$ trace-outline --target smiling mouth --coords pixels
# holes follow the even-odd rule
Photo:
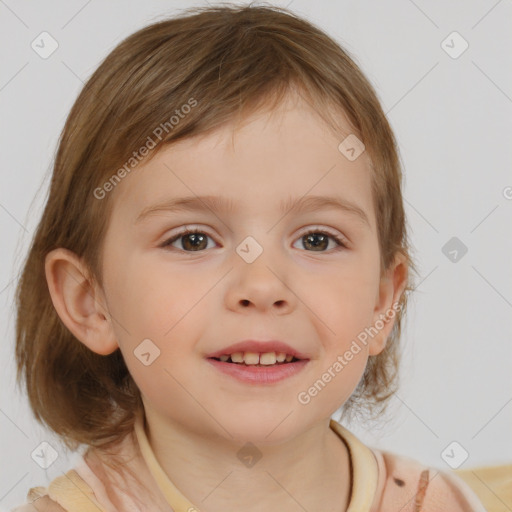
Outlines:
[[[307,359],[298,358],[293,355],[282,352],[268,352],[264,353],[248,352],[235,352],[231,354],[218,354],[214,356],[207,357],[208,362],[218,370],[223,373],[241,382],[252,385],[270,385],[292,377],[303,371],[310,361]]]
[[[272,367],[284,365],[297,362],[302,360],[290,355],[280,354],[269,356],[267,354],[247,353],[236,353],[232,354],[228,354],[217,357],[213,357],[209,358],[223,363],[239,365],[239,366],[256,367]]]

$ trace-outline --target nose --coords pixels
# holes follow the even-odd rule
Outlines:
[[[283,268],[285,265],[277,264],[277,258],[272,258],[268,251],[263,251],[255,260],[249,263],[241,259],[236,263],[232,273],[232,278],[226,299],[230,309],[254,309],[262,312],[271,310],[275,313],[284,314],[288,313],[295,307],[296,297],[291,289],[288,281],[291,279],[290,269]]]

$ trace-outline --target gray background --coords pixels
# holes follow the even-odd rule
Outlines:
[[[421,278],[412,301],[404,332],[403,383],[389,410],[388,421],[377,426],[349,426],[367,444],[408,456],[442,469],[448,469],[446,453],[457,466],[468,452],[463,468],[512,462],[512,324],[512,277],[511,255],[512,180],[511,165],[512,107],[511,38],[512,4],[509,0],[493,1],[314,1],[270,2],[290,9],[319,25],[350,52],[374,84],[397,137],[405,173],[404,201]],[[0,285],[1,358],[0,411],[0,509],[7,510],[23,501],[30,486],[43,485],[70,468],[77,454],[67,454],[56,438],[34,421],[25,397],[15,390],[13,353],[15,312],[13,298],[17,274],[42,211],[59,133],[81,87],[103,58],[123,38],[145,25],[200,2],[146,0],[142,2],[85,0],[32,2],[0,0],[2,154],[0,197],[1,258]],[[49,442],[60,455],[47,470],[40,468],[30,455],[43,440]],[[58,42],[58,48],[47,60],[40,57],[30,45],[45,30]],[[467,253],[453,262],[442,249],[453,236],[467,247]],[[463,41],[448,35],[456,30],[470,46],[457,59],[452,56],[462,48]]]

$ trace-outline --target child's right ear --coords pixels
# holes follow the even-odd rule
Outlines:
[[[118,346],[104,294],[100,287],[89,275],[79,257],[73,252],[63,248],[59,248],[47,253],[45,260],[45,274],[53,304],[59,316],[71,333],[91,350],[102,355],[107,355],[115,351]]]

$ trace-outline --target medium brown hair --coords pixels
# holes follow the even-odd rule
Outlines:
[[[46,253],[63,246],[80,257],[91,277],[102,286],[102,247],[112,208],[113,192],[100,199],[93,192],[108,182],[115,185],[114,172],[118,178],[134,154],[154,139],[157,127],[166,127],[157,148],[149,152],[146,161],[171,142],[212,131],[242,115],[266,106],[273,110],[290,90],[299,91],[326,123],[340,134],[339,127],[343,112],[351,123],[351,130],[365,145],[371,168],[372,192],[376,215],[382,272],[390,267],[397,252],[404,255],[411,270],[415,268],[409,253],[401,188],[402,175],[394,136],[374,90],[348,53],[317,27],[285,9],[272,6],[220,6],[187,8],[180,16],[147,26],[122,41],[104,60],[84,86],[70,112],[59,141],[47,202],[26,258],[16,293],[16,353],[19,385],[23,378],[36,419],[45,423],[60,436],[68,448],[76,449],[80,443],[105,449],[132,431],[135,414],[143,408],[140,393],[130,374],[119,349],[107,356],[94,353],[72,335],[62,322],[53,305],[46,280],[44,265]],[[397,387],[401,321],[411,287],[410,277],[385,350],[376,356],[371,356],[357,389],[344,406],[345,413],[355,408],[378,416]],[[196,103],[171,128],[169,118],[192,99]]]

